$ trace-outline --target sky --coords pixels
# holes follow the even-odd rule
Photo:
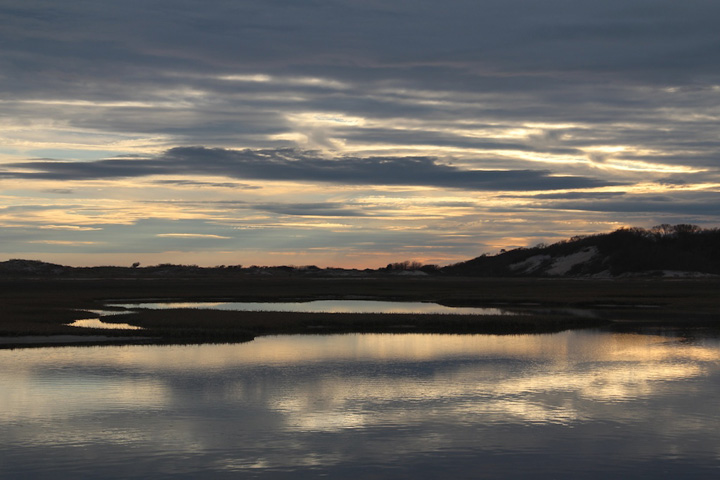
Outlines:
[[[0,0],[0,260],[27,258],[78,266],[175,263],[202,265],[308,265],[371,268],[405,260],[444,265],[509,248],[526,247],[629,226],[688,223],[710,228],[720,227],[720,6],[716,0],[445,0]]]

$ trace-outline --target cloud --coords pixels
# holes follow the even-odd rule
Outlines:
[[[96,245],[103,242],[85,241],[74,241],[52,240],[31,240],[27,243],[36,244],[34,243],[41,244],[55,245],[72,246],[81,246]]]
[[[358,157],[346,156],[328,159],[311,152],[292,149],[237,150],[197,147],[177,147],[155,158],[147,159],[107,159],[88,162],[36,161],[5,164],[6,172],[0,172],[0,177],[10,178],[68,180],[113,179],[158,175],[214,175],[249,180],[291,181],[296,182],[322,182],[359,185],[395,185],[440,187],[473,190],[543,190],[596,187],[614,185],[610,182],[581,176],[555,176],[549,170],[466,170],[443,164],[433,157]]]
[[[590,212],[610,212],[615,214],[632,213],[641,213],[649,216],[662,215],[676,215],[681,221],[683,216],[687,218],[707,216],[713,217],[720,216],[720,192],[709,190],[691,191],[669,191],[664,194],[637,194],[608,192],[603,196],[603,192],[570,192],[566,194],[541,194],[527,197],[533,199],[540,198],[547,201],[540,202],[526,208],[539,208],[543,210],[570,210]]]
[[[166,238],[180,238],[199,239],[197,238],[206,239],[229,239],[233,237],[210,234],[184,233],[163,233],[161,234],[156,234],[155,237]]]
[[[84,226],[72,225],[42,225],[37,228],[43,229],[56,230],[81,231],[98,231],[103,229],[101,228]]]
[[[70,195],[74,193],[75,192],[71,189],[48,189],[44,192],[62,195]]]
[[[361,205],[354,201],[342,202],[329,201],[312,203],[292,202],[275,202],[271,203],[230,200],[202,201],[160,201],[154,200],[145,203],[180,206],[187,209],[202,210],[210,209],[214,211],[235,212],[246,210],[251,210],[289,216],[330,217],[366,217],[371,216],[376,207]]]
[[[538,153],[531,161],[551,161],[561,157],[579,157],[612,167],[611,158],[716,168],[718,145],[716,133],[720,68],[715,20],[720,14],[720,4],[701,0],[689,0],[681,6],[666,0],[649,5],[643,0],[584,2],[518,0],[452,1],[450,8],[430,1],[380,3],[357,0],[306,2],[219,0],[170,6],[166,1],[88,3],[74,0],[59,3],[6,0],[0,10],[3,75],[0,79],[3,116],[13,122],[13,134],[0,133],[0,144],[25,146],[61,138],[63,147],[87,149],[98,144],[98,135],[117,150],[160,150],[178,146],[199,145],[228,148],[322,147],[340,155],[370,156],[372,149],[414,150],[433,157],[446,148],[474,157],[496,156],[499,151]],[[313,118],[354,118],[361,122],[356,125],[327,122],[311,123]],[[521,169],[512,153],[505,153],[505,169]],[[615,155],[596,151],[597,147],[626,148]],[[18,123],[33,132],[15,130]]]
[[[358,208],[350,208],[346,205],[338,202],[325,202],[323,203],[297,203],[256,204],[252,205],[252,209],[270,212],[283,215],[300,216],[356,217],[369,216],[369,209],[362,210]]]
[[[174,179],[172,180],[157,180],[152,183],[160,185],[187,187],[202,187],[225,188],[248,190],[262,189],[262,187],[256,185],[252,185],[235,182],[209,182],[178,179]]]
[[[705,216],[720,217],[720,206],[717,201],[717,196],[714,202],[682,202],[671,199],[666,201],[627,200],[615,202],[585,203],[560,203],[562,204],[548,203],[543,205],[541,209],[560,209],[597,212],[634,213],[675,215],[686,218],[690,218],[696,216]]]
[[[548,200],[555,199],[563,200],[578,199],[592,200],[593,199],[605,199],[614,197],[623,196],[625,192],[588,192],[583,191],[579,192],[548,193],[534,194],[530,196],[504,195],[505,198],[527,198]]]
[[[27,244],[27,240],[107,241],[81,249],[89,252],[189,251],[264,249],[287,252],[320,246],[332,251],[361,238],[365,252],[393,251],[404,258],[410,246],[448,247],[446,260],[513,245],[611,229],[622,224],[697,223],[712,227],[720,219],[713,184],[719,184],[720,45],[716,37],[720,3],[703,0],[607,0],[602,2],[555,0],[424,0],[385,2],[377,0],[290,1],[210,0],[199,2],[152,0],[122,2],[3,0],[0,12],[0,205],[7,224],[27,226],[3,231],[6,251],[52,251],[52,244]],[[165,236],[176,232],[233,237],[221,241]],[[343,231],[311,234],[311,228],[320,225],[349,224]],[[189,224],[144,224],[142,220],[188,220]],[[103,227],[102,231],[73,231],[63,226]]]

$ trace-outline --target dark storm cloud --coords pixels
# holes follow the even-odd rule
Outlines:
[[[312,152],[289,149],[257,150],[233,150],[196,147],[177,147],[155,158],[147,159],[109,159],[90,162],[67,162],[39,161],[5,164],[8,171],[0,172],[0,178],[73,180],[129,178],[156,175],[216,175],[249,180],[325,182],[331,183],[365,185],[396,185],[445,187],[472,190],[540,190],[574,188],[586,188],[613,185],[609,182],[579,176],[554,176],[547,170],[464,170],[440,163],[433,157],[355,157],[347,156],[331,159],[323,158]]]
[[[75,128],[171,137],[165,145],[252,146],[258,148],[288,146],[288,141],[271,140],[270,136],[296,132],[299,127],[289,125],[285,115],[313,111],[335,112],[377,119],[409,118],[437,126],[452,126],[457,133],[420,128],[411,131],[388,128],[337,128],[328,134],[363,143],[448,146],[476,149],[511,149],[555,155],[574,155],[582,148],[602,144],[665,150],[668,157],[647,156],[651,162],[711,165],[717,158],[717,109],[720,104],[715,88],[720,82],[720,42],[716,33],[720,12],[720,3],[707,0],[608,0],[603,2],[554,0],[454,0],[440,4],[434,0],[382,2],[373,0],[293,1],[209,0],[201,3],[166,0],[95,1],[5,0],[0,11],[0,87],[5,115],[28,122],[48,118]],[[475,120],[479,125],[583,122],[588,129],[567,129],[568,136],[509,141],[458,135],[454,119]],[[30,104],[22,102],[43,99],[66,99],[96,102],[92,105]],[[231,80],[232,76],[264,74],[256,80]],[[106,105],[111,102],[147,102],[146,106]]]
[[[466,91],[545,88],[552,84],[548,77],[571,82],[564,74],[591,80],[594,75],[634,77],[645,82],[660,83],[719,72],[716,20],[720,17],[720,5],[711,1],[632,1],[610,0],[603,2],[548,0],[541,3],[534,0],[454,0],[440,6],[434,1],[391,2],[359,1],[308,2],[212,0],[200,3],[157,0],[124,2],[69,0],[64,2],[7,0],[0,16],[3,26],[4,65],[8,74],[21,74],[10,83],[16,88],[39,93],[50,81],[56,87],[112,98],[114,91],[101,91],[99,83],[77,84],[78,79],[110,82],[122,92],[130,91],[133,85],[180,84],[187,80],[158,73],[229,72],[263,72],[330,77],[356,83],[380,80]],[[50,79],[36,73],[64,74]]]

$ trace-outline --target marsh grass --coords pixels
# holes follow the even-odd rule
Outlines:
[[[622,280],[455,278],[361,278],[357,279],[272,277],[249,276],[240,278],[175,278],[148,280],[103,278],[93,279],[0,279],[0,336],[47,335],[107,335],[126,338],[129,343],[152,336],[155,342],[243,341],[258,335],[288,333],[389,332],[446,333],[538,333],[605,325],[667,325],[720,327],[720,281],[715,279],[691,280],[636,279]],[[239,312],[197,309],[143,310],[125,315],[102,317],[103,322],[129,323],[146,329],[141,331],[103,330],[67,326],[74,320],[98,317],[91,310],[103,310],[107,303],[126,303],[163,300],[170,301],[305,301],[332,298],[357,298],[402,301],[431,301],[450,306],[496,307],[525,313],[521,315],[374,314],[278,312]],[[574,315],[568,309],[591,309],[598,314],[593,317]]]

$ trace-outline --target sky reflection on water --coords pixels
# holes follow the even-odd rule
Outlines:
[[[607,478],[610,474],[636,478],[706,478],[720,472],[720,434],[716,400],[720,379],[720,342],[715,339],[577,331],[550,335],[493,336],[485,335],[351,335],[263,337],[242,345],[82,347],[0,351],[0,431],[0,478],[46,478],[50,476],[122,478],[198,478],[236,478],[238,474],[260,478],[314,477],[326,474],[334,478],[568,478],[581,474],[586,478]]]
[[[509,315],[516,314],[505,309],[480,307],[451,307],[429,302],[416,302],[334,299],[336,300],[319,300],[304,302],[166,302],[123,304],[111,304],[112,307],[161,309],[180,308],[196,308],[220,310],[243,311],[305,312],[340,313],[399,313],[450,314],[501,315]]]
[[[73,322],[67,325],[71,326],[85,328],[109,329],[130,330],[141,330],[142,327],[135,326],[125,323],[110,323],[104,322],[99,319],[85,319],[73,321]]]

